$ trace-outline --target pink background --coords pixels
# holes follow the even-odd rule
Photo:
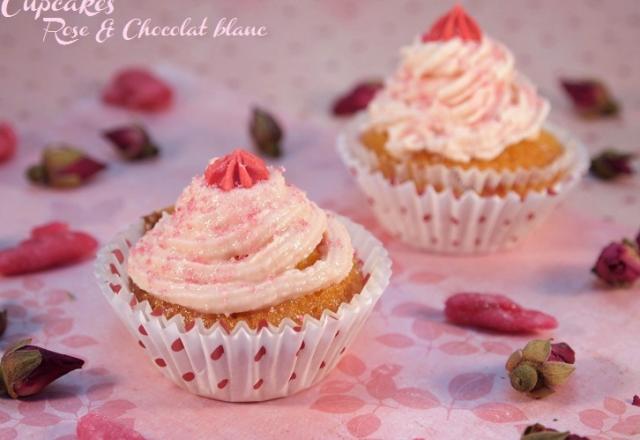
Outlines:
[[[321,385],[288,399],[252,405],[231,405],[191,396],[165,381],[109,309],[94,283],[91,262],[67,269],[0,281],[0,303],[9,307],[10,327],[2,343],[29,334],[39,344],[87,359],[84,370],[70,374],[38,398],[20,402],[4,400],[0,409],[0,438],[59,438],[73,434],[77,418],[93,409],[133,426],[147,438],[518,438],[523,426],[537,421],[595,438],[629,438],[640,433],[640,409],[629,405],[632,394],[640,394],[638,336],[639,288],[608,292],[596,283],[589,270],[602,245],[637,232],[640,210],[639,177],[605,184],[589,178],[535,235],[511,253],[477,258],[444,258],[417,253],[391,240],[377,227],[362,197],[334,153],[334,139],[341,125],[326,112],[333,98],[357,80],[387,75],[397,62],[397,49],[427,27],[451,2],[403,1],[394,2],[345,0],[290,2],[217,2],[170,2],[148,1],[116,2],[116,21],[147,16],[162,24],[180,23],[185,16],[217,18],[238,16],[242,24],[268,26],[269,38],[213,39],[162,38],[123,42],[119,37],[100,46],[90,39],[64,48],[42,38],[41,24],[26,14],[0,21],[0,117],[14,122],[21,138],[20,153],[12,162],[0,166],[0,244],[10,244],[25,236],[33,225],[55,218],[95,234],[103,243],[142,214],[171,203],[193,174],[199,173],[209,158],[247,142],[247,114],[252,103],[262,104],[282,117],[286,130],[284,165],[290,181],[304,188],[315,201],[361,222],[384,240],[395,262],[393,282],[364,330],[337,370]],[[592,152],[611,146],[637,152],[640,135],[640,58],[636,56],[640,33],[640,3],[636,1],[473,1],[463,2],[486,31],[513,49],[519,68],[531,77],[553,104],[552,119],[585,140]],[[568,342],[577,350],[577,373],[566,386],[544,401],[533,401],[511,390],[502,367],[507,355],[527,340],[462,329],[444,324],[441,310],[445,297],[460,290],[503,292],[525,305],[542,309],[557,316],[561,325],[551,336]],[[96,98],[113,70],[131,64],[150,65],[177,88],[176,108],[160,116],[146,117],[103,107]],[[22,175],[48,141],[68,141],[109,162],[109,169],[85,188],[64,192],[33,188]],[[574,116],[558,85],[559,76],[592,76],[605,80],[624,108],[620,118],[588,123]],[[123,164],[98,135],[100,130],[131,120],[143,121],[162,148],[161,159],[141,164]],[[75,18],[78,23],[97,22]]]

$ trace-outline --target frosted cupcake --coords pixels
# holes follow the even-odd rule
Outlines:
[[[529,80],[515,69],[514,58],[508,49],[485,34],[460,6],[456,6],[437,21],[430,30],[402,50],[400,66],[367,108],[366,114],[360,116],[339,139],[339,148],[345,161],[356,173],[359,183],[373,204],[377,217],[387,229],[409,243],[428,250],[455,253],[487,252],[507,247],[518,241],[531,226],[539,222],[586,170],[584,149],[564,132],[546,123],[550,105],[538,93]]]
[[[197,394],[229,401],[255,401],[284,396],[309,387],[326,375],[338,360],[370,312],[388,282],[390,264],[383,246],[361,227],[324,211],[307,199],[302,191],[286,183],[281,170],[266,167],[262,160],[244,151],[239,150],[212,161],[203,175],[196,176],[171,208],[146,217],[101,252],[97,264],[98,279],[109,301],[163,373],[179,385]]]

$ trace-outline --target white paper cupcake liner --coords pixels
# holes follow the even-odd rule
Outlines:
[[[343,304],[336,313],[326,311],[319,320],[306,316],[301,327],[290,320],[283,321],[279,327],[266,327],[258,331],[250,329],[246,324],[237,325],[230,334],[217,323],[207,330],[200,319],[193,328],[186,328],[180,315],[167,320],[161,313],[154,313],[147,301],[139,303],[129,288],[126,262],[130,248],[143,234],[143,221],[129,227],[98,253],[96,264],[96,276],[100,287],[107,300],[157,368],[168,378],[185,390],[206,397],[233,402],[263,401],[290,395],[310,387],[326,376],[334,367],[341,356],[348,348],[388,284],[391,272],[391,262],[382,244],[360,225],[339,216],[349,231],[357,257],[363,262],[362,270],[368,278],[362,291],[347,304]]]
[[[390,234],[415,247],[432,252],[452,254],[470,254],[487,253],[511,248],[536,226],[540,224],[577,183],[587,170],[588,160],[586,150],[578,140],[564,131],[553,126],[546,126],[567,149],[570,158],[565,176],[555,186],[544,192],[529,191],[524,199],[519,194],[509,191],[505,197],[496,196],[484,197],[470,189],[460,192],[451,188],[484,188],[489,178],[495,184],[502,178],[494,172],[470,171],[444,172],[440,174],[443,191],[439,192],[431,185],[427,186],[424,192],[419,194],[414,183],[409,181],[394,185],[371,164],[371,158],[363,160],[363,152],[367,150],[359,144],[359,130],[362,120],[353,122],[338,138],[338,150],[342,159],[353,174],[372,207],[379,222]],[[518,171],[504,177],[512,182],[523,177]]]
[[[523,169],[498,171],[489,169],[483,170],[476,168],[464,169],[460,167],[451,167],[440,164],[427,166],[422,164],[418,165],[410,161],[403,163],[396,164],[394,168],[394,174],[397,181],[402,182],[409,180],[415,180],[419,182],[426,182],[433,187],[451,189],[455,194],[459,195],[466,191],[471,190],[481,193],[485,190],[493,191],[500,188],[534,187],[553,180],[575,167],[583,158],[583,146],[562,129],[550,123],[546,123],[544,129],[554,135],[565,147],[564,153],[551,164],[543,168]],[[359,139],[363,130],[369,127],[367,114],[361,114],[351,123],[346,128],[344,135],[348,150],[352,156],[371,170],[380,169],[378,157],[374,152],[362,146]]]

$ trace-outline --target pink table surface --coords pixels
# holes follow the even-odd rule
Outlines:
[[[335,94],[362,77],[385,75],[397,61],[397,49],[430,23],[450,2],[402,1],[251,2],[251,9],[232,1],[178,3],[149,1],[116,2],[116,17],[145,16],[170,24],[187,16],[236,16],[250,24],[266,24],[271,36],[261,39],[111,41],[101,46],[86,41],[65,48],[41,41],[40,24],[27,17],[0,19],[1,75],[0,116],[14,121],[22,138],[18,157],[0,168],[0,244],[8,245],[25,236],[33,225],[56,218],[95,234],[103,242],[144,213],[169,204],[211,157],[248,142],[246,120],[251,103],[260,103],[280,113],[286,126],[285,165],[289,181],[305,189],[317,203],[361,222],[384,241],[395,263],[392,283],[357,340],[337,368],[322,384],[292,397],[259,404],[226,404],[189,395],[164,379],[108,307],[95,284],[91,262],[64,269],[0,281],[0,304],[9,308],[10,326],[1,343],[26,335],[49,348],[79,355],[88,361],[84,369],[64,377],[40,397],[23,401],[1,400],[0,438],[73,438],[77,418],[94,409],[131,425],[148,439],[197,438],[505,438],[518,438],[523,426],[537,421],[599,439],[635,438],[640,434],[640,408],[628,405],[633,394],[640,394],[638,335],[640,331],[640,288],[604,292],[588,271],[601,247],[610,241],[637,233],[640,210],[639,177],[608,185],[588,178],[540,230],[512,252],[476,258],[439,257],[420,253],[390,239],[376,224],[365,202],[334,152],[334,139],[341,126],[325,112]],[[511,46],[521,67],[553,103],[552,119],[580,136],[593,152],[609,145],[637,152],[640,135],[640,58],[635,55],[640,37],[640,2],[619,1],[463,1],[488,32]],[[527,340],[452,327],[443,321],[442,303],[450,293],[469,290],[505,293],[526,305],[554,313],[561,326],[548,336],[569,342],[577,350],[577,372],[567,385],[545,400],[534,401],[511,390],[502,367],[508,354]],[[177,88],[177,105],[169,113],[149,118],[105,108],[96,99],[102,84],[116,67],[133,63],[152,65]],[[43,144],[55,140],[70,141],[111,164],[109,169],[88,186],[67,193],[35,188],[22,178],[25,168],[36,159]],[[624,107],[622,116],[611,121],[585,122],[574,116],[556,83],[561,74],[604,78]],[[142,121],[162,147],[161,159],[139,164],[123,164],[97,134],[100,129],[133,119]]]

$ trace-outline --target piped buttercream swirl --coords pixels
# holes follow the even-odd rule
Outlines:
[[[133,247],[128,262],[129,277],[141,288],[166,301],[206,313],[219,313],[228,314],[260,309],[327,287],[344,279],[352,269],[354,252],[346,228],[336,219],[309,200],[301,190],[287,184],[280,170],[270,169],[268,179],[257,182],[250,188],[237,188],[228,192],[208,184],[204,176],[196,176],[179,197],[173,214],[164,214],[152,230],[148,231]],[[310,266],[300,270],[295,266],[318,248],[322,256]]]
[[[401,67],[385,82],[385,87],[371,103],[368,109],[370,123],[373,127],[384,130],[388,133],[387,150],[396,157],[401,158],[413,152],[426,151],[438,154],[455,161],[467,162],[473,159],[490,160],[496,157],[509,145],[537,135],[549,111],[548,102],[540,97],[529,80],[515,70],[513,56],[505,47],[484,34],[480,41],[464,41],[458,37],[443,41],[422,42],[419,38],[411,45],[402,49]]]

